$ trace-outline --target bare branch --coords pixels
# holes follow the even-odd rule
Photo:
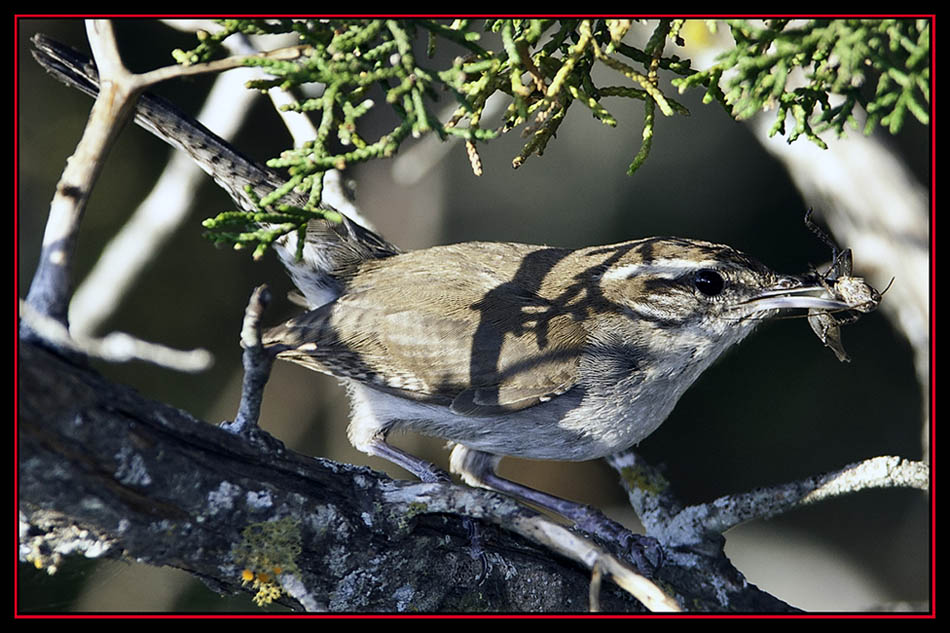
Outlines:
[[[26,302],[21,300],[19,305],[21,322],[36,335],[59,348],[79,353],[111,362],[125,362],[133,360],[139,360],[177,371],[190,372],[199,372],[208,369],[213,363],[213,356],[208,350],[201,349],[185,351],[173,349],[163,345],[145,341],[125,333],[115,332],[101,338],[72,335],[62,323],[36,310]]]
[[[925,463],[889,456],[872,458],[845,467],[838,471],[747,493],[723,496],[710,503],[683,507],[661,475],[631,450],[607,458],[610,465],[619,472],[633,504],[649,535],[668,546],[682,546],[717,540],[726,530],[751,520],[769,518],[790,510],[830,498],[844,495],[871,488],[903,487],[929,491],[930,468]]]
[[[91,191],[102,167],[104,159],[123,125],[133,111],[136,97],[143,87],[133,82],[118,57],[111,25],[108,21],[90,21],[88,28],[91,46],[101,58],[101,91],[95,102],[84,132],[57,185],[44,235],[42,251],[38,268],[27,297],[27,302],[40,312],[65,323],[71,290],[71,279],[73,260],[80,223]]]
[[[241,333],[241,345],[244,349],[243,356],[244,374],[241,401],[236,419],[231,423],[225,423],[224,428],[237,434],[246,434],[252,429],[257,429],[264,388],[269,377],[274,358],[263,346],[261,340],[261,320],[263,312],[271,298],[266,286],[258,286],[253,292],[247,307]]]

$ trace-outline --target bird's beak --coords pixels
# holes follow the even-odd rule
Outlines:
[[[819,282],[815,275],[785,276],[778,279],[774,287],[762,292],[738,305],[745,306],[752,306],[756,310],[785,309],[815,309],[825,311],[837,311],[851,309],[855,307],[833,294],[827,287]]]

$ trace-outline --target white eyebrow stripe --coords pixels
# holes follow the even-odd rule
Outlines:
[[[654,276],[671,278],[679,276],[685,271],[704,267],[715,268],[717,261],[713,260],[700,261],[683,259],[665,260],[661,262],[627,264],[609,269],[602,276],[602,280],[628,279],[635,276],[643,274]]]

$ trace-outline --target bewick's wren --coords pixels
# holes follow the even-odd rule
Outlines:
[[[471,242],[403,253],[374,233],[345,218],[339,226],[321,219],[310,222],[302,262],[294,259],[296,235],[288,235],[277,243],[278,252],[313,309],[267,332],[264,342],[281,357],[344,380],[354,407],[348,437],[359,450],[388,459],[429,482],[441,477],[433,466],[386,443],[392,430],[414,431],[454,442],[450,466],[467,482],[513,493],[572,517],[578,516],[569,503],[498,477],[493,470],[503,455],[556,460],[592,460],[632,446],[650,434],[663,422],[685,390],[720,355],[781,309],[843,310],[851,307],[816,275],[782,276],[728,246],[682,238],[653,238],[575,250],[507,243]],[[136,122],[193,156],[245,209],[251,206],[245,185],[261,196],[283,183],[282,175],[250,160],[166,102],[146,95],[139,101]],[[83,59],[45,39],[36,39],[39,61],[64,81],[95,94],[95,73]]]
[[[348,437],[357,449],[393,461],[423,479],[435,479],[430,465],[385,443],[389,432],[404,429],[448,439],[455,443],[451,467],[470,484],[498,488],[560,510],[560,504],[495,476],[494,469],[503,455],[556,460],[592,460],[632,446],[654,431],[665,419],[683,393],[720,354],[752,332],[756,325],[782,308],[844,309],[847,303],[815,295],[826,294],[812,277],[781,276],[728,246],[677,238],[653,238],[574,250],[504,243],[463,243],[363,261],[339,277],[340,297],[267,332],[264,340],[284,358],[345,380],[354,406]]]

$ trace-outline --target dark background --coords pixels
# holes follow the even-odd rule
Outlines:
[[[717,105],[704,106],[695,92],[677,97],[691,109],[691,117],[658,118],[652,155],[633,178],[624,174],[639,146],[642,104],[615,99],[606,103],[620,125],[607,129],[576,104],[542,158],[532,157],[517,171],[509,165],[524,141],[516,131],[479,149],[486,174],[475,178],[459,143],[419,182],[409,187],[393,182],[391,161],[356,167],[345,175],[357,184],[356,202],[386,238],[406,248],[477,239],[582,246],[654,235],[677,235],[727,243],[786,273],[800,272],[826,261],[830,253],[801,223],[806,205],[779,165],[762,148],[745,125],[732,121]],[[662,465],[682,499],[693,503],[824,472],[877,454],[921,458],[921,397],[908,344],[879,311],[844,329],[844,342],[854,361],[842,364],[818,342],[803,319],[781,320],[767,325],[710,369],[686,394],[664,425],[640,445],[645,458]],[[266,320],[273,324],[296,311],[283,297],[291,284],[272,255],[255,264],[246,252],[217,249],[201,237],[201,220],[233,206],[208,178],[190,217],[106,327],[181,348],[206,347],[216,354],[213,370],[193,376],[136,364],[100,366],[107,375],[213,423],[234,416],[241,372],[238,337],[244,305],[253,286],[267,282],[277,298]],[[926,600],[929,593],[929,505],[921,492],[880,489],[838,499],[727,533],[727,550],[751,581],[801,608],[857,610],[885,602]],[[28,38],[38,31],[88,51],[81,21],[18,21],[19,189],[17,216],[19,297],[29,288],[55,183],[83,128],[92,100],[46,76],[30,58]],[[181,572],[77,558],[67,561],[55,577],[20,565],[19,592],[21,610],[257,609],[245,598],[221,599]],[[268,387],[262,425],[300,452],[374,466],[404,478],[407,474],[354,451],[345,440],[347,409],[343,392],[332,379],[280,363]],[[160,172],[171,150],[138,127],[128,126],[110,156],[86,213],[79,244],[77,280],[93,265],[104,242],[116,232]],[[505,473],[545,490],[587,502],[626,519],[623,492],[604,463],[539,463],[505,460]],[[170,49],[193,47],[194,38],[148,19],[117,22],[120,49],[133,71],[171,64]],[[290,140],[263,97],[235,144],[259,160],[275,156]],[[886,139],[926,186],[930,182],[930,131],[911,118],[899,136]],[[196,113],[209,78],[177,80],[155,90]],[[440,441],[406,437],[399,442],[445,466],[448,456]]]

